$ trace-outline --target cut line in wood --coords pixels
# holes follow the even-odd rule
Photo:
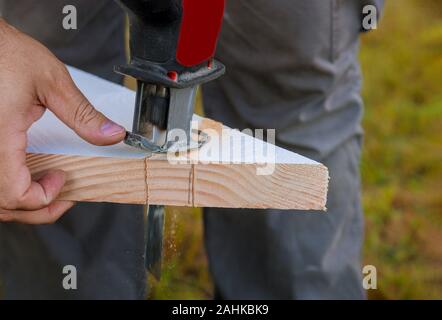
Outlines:
[[[275,146],[237,131],[232,130],[215,121],[195,116],[194,125],[210,135],[210,141],[200,150],[172,157],[160,154],[148,159],[143,152],[122,144],[108,147],[92,146],[78,137],[48,110],[43,117],[32,127],[28,134],[28,148],[27,163],[33,175],[38,176],[48,170],[61,169],[67,173],[67,181],[59,198],[63,200],[141,204],[208,207],[295,209],[308,210],[325,210],[329,177],[327,168],[321,164],[297,154]],[[73,68],[68,68],[77,85],[96,108],[113,120],[131,130],[135,95],[133,91]],[[270,170],[271,174],[257,174]]]

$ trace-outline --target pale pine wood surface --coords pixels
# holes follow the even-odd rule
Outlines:
[[[37,177],[47,170],[62,169],[67,173],[67,182],[59,198],[68,200],[144,204],[157,204],[183,206],[248,208],[309,209],[324,210],[326,205],[328,178],[328,172],[325,166],[292,152],[271,145],[237,131],[233,131],[212,120],[195,117],[199,128],[206,130],[211,136],[209,143],[200,150],[185,154],[175,159],[177,163],[170,163],[164,155],[147,158],[144,153],[122,144],[110,147],[98,147],[87,144],[79,138],[47,111],[43,118],[32,127],[29,133],[29,144],[27,162],[33,175]],[[71,75],[76,83],[94,105],[107,116],[130,129],[134,102],[134,92],[70,67]],[[231,155],[219,154],[211,151],[225,148],[229,141],[235,141],[237,148],[255,147],[246,152]],[[269,163],[273,163],[275,170],[271,175],[258,175],[257,170]],[[260,150],[264,147],[271,148],[273,157],[252,150]]]

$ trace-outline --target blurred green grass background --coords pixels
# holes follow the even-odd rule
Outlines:
[[[364,126],[366,131],[365,148],[362,161],[363,197],[366,219],[365,263],[377,266],[379,290],[370,292],[373,298],[399,299],[442,298],[442,86],[442,2],[436,0],[387,1],[387,10],[379,30],[364,37],[362,43],[361,60],[365,78],[363,91],[366,107]]]
[[[364,252],[364,263],[376,266],[378,273],[378,290],[369,291],[369,298],[380,299],[442,298],[442,73],[442,2],[438,0],[419,0],[397,1],[387,0],[384,15],[378,30],[363,35],[360,55],[364,78],[363,95],[366,105],[364,124],[366,135],[362,162],[363,200],[366,217],[366,238]],[[201,211],[196,209],[168,208],[166,232],[164,271],[161,282],[150,279],[149,299],[206,299],[212,297],[212,287],[204,249]]]

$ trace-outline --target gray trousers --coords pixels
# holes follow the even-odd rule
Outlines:
[[[363,105],[360,95],[361,75],[357,59],[362,7],[368,3],[381,7],[383,1],[325,0],[242,0],[229,2],[217,53],[221,61],[226,64],[228,72],[222,79],[206,85],[203,90],[206,114],[234,128],[276,128],[276,144],[321,161],[330,169],[330,180],[327,213],[273,210],[238,210],[209,208],[205,209],[205,236],[210,265],[219,298],[328,299],[365,298],[361,277],[360,253],[363,236],[363,218],[360,201],[359,161],[362,136],[361,121]]]
[[[360,250],[363,233],[363,221],[359,195],[359,164],[360,144],[357,139],[351,139],[322,161],[329,168],[331,177],[328,199],[328,213],[274,210],[238,210],[214,208],[205,209],[205,236],[211,271],[216,284],[216,293],[219,298],[240,299],[358,299],[366,297],[362,288],[360,257]]]
[[[363,221],[359,195],[359,158],[360,154],[362,102],[359,93],[361,79],[357,59],[361,6],[371,0],[237,0],[229,2],[217,56],[229,67],[226,77],[203,87],[206,114],[236,128],[276,128],[277,144],[321,161],[329,168],[331,177],[327,207],[328,213],[266,210],[205,209],[205,242],[218,298],[240,298],[310,299],[319,298],[365,298],[361,283],[360,251],[363,235]],[[0,225],[0,277],[5,285],[5,298],[142,298],[144,294],[145,274],[143,268],[143,226],[141,210],[137,207],[100,204],[81,204],[67,214],[56,224],[49,226]],[[44,42],[65,62],[116,81],[122,80],[110,74],[111,67],[122,60],[123,21],[120,10],[109,1],[84,1],[45,0],[33,3],[23,0],[1,0],[6,19]],[[75,4],[79,12],[79,29],[73,34],[60,30],[61,23],[55,22],[52,30],[39,28],[42,20],[57,21],[63,4]],[[62,268],[66,263],[79,267],[79,286],[77,291],[66,291],[61,288]]]

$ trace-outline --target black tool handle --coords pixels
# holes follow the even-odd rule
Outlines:
[[[181,0],[117,0],[118,3],[128,11],[129,11],[134,15],[146,21],[155,21],[163,23],[168,22],[175,20],[179,18],[181,13]]]
[[[117,0],[126,10],[129,14],[130,34],[130,47],[131,59],[138,59],[141,61],[147,61],[155,63],[166,63],[174,60],[182,12],[182,0]]]
[[[130,64],[115,67],[115,71],[130,76],[147,83],[160,84],[166,87],[184,88],[209,81],[222,75],[225,69],[223,65],[213,59],[214,50],[216,43],[217,33],[210,38],[198,36],[197,31],[194,35],[187,32],[187,40],[187,46],[183,46],[183,41],[179,42],[184,30],[195,22],[201,22],[198,27],[191,26],[190,30],[216,30],[217,22],[221,23],[224,6],[224,0],[116,0],[129,15],[130,55]],[[178,53],[190,53],[191,57],[203,56],[197,61],[183,61]],[[206,53],[198,48],[200,44],[213,46],[213,52]],[[183,47],[195,50],[196,54],[182,49]],[[214,23],[216,27],[209,28]]]

